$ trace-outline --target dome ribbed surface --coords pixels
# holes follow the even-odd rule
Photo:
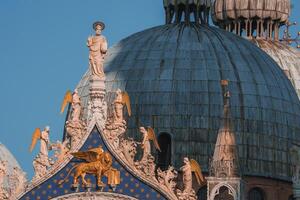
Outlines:
[[[228,20],[229,19],[233,20],[244,19],[254,19],[256,18],[261,19],[269,19],[273,21],[286,22],[288,19],[290,12],[290,0],[258,0],[260,1],[254,0],[214,0],[212,8],[212,17],[215,22],[220,21]]]
[[[20,169],[21,169],[21,168],[15,158],[10,152],[4,145],[0,143],[0,161],[5,161],[6,163],[7,161],[8,167],[10,171],[13,170],[14,167],[16,167]]]
[[[118,87],[128,92],[131,98],[133,116],[129,119],[128,134],[140,136],[137,129],[137,122],[141,122],[145,126],[149,125],[154,126],[156,133],[167,132],[172,135],[172,163],[177,167],[181,166],[183,157],[188,156],[195,159],[201,164],[204,171],[208,171],[208,163],[213,153],[218,131],[222,122],[223,96],[219,80],[228,79],[231,96],[231,112],[243,175],[263,176],[289,180],[291,175],[288,150],[291,142],[300,141],[300,109],[298,97],[292,85],[278,65],[265,53],[249,41],[219,29],[205,26],[179,24],[159,26],[129,36],[110,48],[106,61],[106,79],[107,97],[111,102]],[[87,72],[78,85],[78,89],[84,103],[86,112],[87,106],[89,72]]]
[[[300,98],[300,51],[297,50],[292,47],[282,43],[270,40],[255,39],[253,42],[273,58],[285,73],[292,83],[297,93],[299,98]]]

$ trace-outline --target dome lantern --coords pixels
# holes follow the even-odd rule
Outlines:
[[[264,37],[268,38],[279,39],[279,28],[288,22],[288,18],[290,14],[290,0],[263,0],[259,1],[253,0],[214,0],[212,8],[212,14],[213,22],[218,26],[228,31],[233,32],[239,35],[245,35],[248,37],[256,36],[258,38]]]
[[[165,8],[166,20],[166,24],[177,23],[181,23],[179,22],[185,21],[186,23],[193,22],[204,24],[208,24],[209,18],[210,4],[211,0],[163,0],[164,8]]]

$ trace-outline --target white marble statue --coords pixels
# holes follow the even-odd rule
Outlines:
[[[102,22],[96,22],[92,25],[96,33],[95,35],[88,38],[87,45],[89,49],[89,58],[90,68],[92,72],[92,74],[97,76],[101,78],[105,76],[103,68],[103,64],[105,56],[107,52],[108,45],[105,37],[101,35],[102,30],[104,30],[105,26],[106,25]]]
[[[33,181],[39,178],[40,178],[47,173],[47,169],[54,163],[51,163],[49,158],[48,155],[48,151],[51,150],[50,138],[49,137],[50,131],[50,127],[48,126],[47,125],[43,131],[42,131],[38,128],[36,128],[32,136],[32,140],[30,148],[31,153],[39,139],[40,141],[40,150],[33,162],[34,172],[35,170],[35,175],[33,179]]]
[[[196,200],[197,198],[196,194],[193,188],[193,171],[195,174],[195,176],[198,184],[201,186],[201,185],[206,183],[206,181],[202,173],[202,171],[200,165],[194,160],[193,159],[189,160],[189,158],[185,157],[183,161],[184,163],[184,165],[179,169],[182,171],[183,179],[183,189],[182,191],[178,189],[177,192],[177,196],[179,200]]]
[[[71,104],[72,108],[72,116],[71,120],[74,121],[78,121],[80,120],[81,110],[82,107],[81,104],[80,96],[78,95],[78,91],[79,90],[75,89],[73,94],[72,96],[72,100]]]

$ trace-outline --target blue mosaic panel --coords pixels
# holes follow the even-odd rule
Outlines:
[[[49,179],[25,194],[20,200],[44,200],[72,193],[77,193],[72,188],[73,178],[73,174],[70,175],[63,184],[59,185],[58,184],[59,181],[65,179],[71,168],[81,161],[75,158],[73,158],[65,167]],[[133,197],[143,200],[147,199],[152,200],[162,200],[166,199],[164,196],[153,188],[143,182],[129,172],[121,165],[117,161],[113,156],[113,167],[120,171],[121,177],[121,183],[117,187],[115,191],[117,193],[122,194]],[[103,141],[101,136],[96,127],[91,133],[87,140],[83,146],[79,151],[84,151],[101,146],[105,151],[109,151]],[[86,175],[86,180],[92,184],[91,192],[100,190],[96,188],[96,178],[90,175]],[[113,192],[111,188],[107,185],[103,188],[103,192]],[[87,191],[84,188],[80,187],[78,192],[83,192]],[[107,184],[107,178],[103,176],[102,181]]]

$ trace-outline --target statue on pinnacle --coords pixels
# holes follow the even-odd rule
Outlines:
[[[105,37],[101,34],[105,27],[105,23],[98,21],[93,24],[93,28],[95,31],[95,35],[93,36],[88,37],[87,45],[89,49],[89,62],[90,68],[92,72],[92,75],[102,78],[105,76],[103,68],[104,59],[106,55],[108,47],[107,41]]]

